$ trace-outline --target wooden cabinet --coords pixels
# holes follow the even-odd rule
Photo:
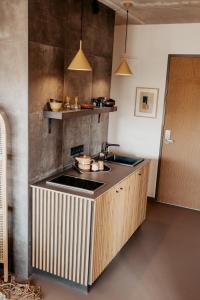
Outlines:
[[[128,185],[129,183],[127,179],[126,179],[98,198],[96,199],[95,206],[94,228],[93,233],[93,246],[92,261],[91,284],[97,278],[108,264],[118,252],[122,247],[124,243],[124,225],[126,217],[127,209],[126,204],[124,200],[128,198]]]
[[[91,285],[93,283],[115,256],[139,226],[141,225],[145,218],[146,212],[147,187],[148,173],[148,164],[147,164],[136,171],[103,195],[96,199],[95,206],[92,245],[92,260],[90,283]]]
[[[146,202],[148,171],[148,163],[144,163],[141,167],[117,184],[96,199],[92,199],[71,194],[38,186],[32,186],[32,264],[33,268],[53,274],[84,286],[91,285],[103,271],[145,219],[146,211]]]
[[[131,228],[130,229],[131,232],[136,230],[142,223],[145,219],[146,215],[147,197],[147,193],[148,175],[149,168],[148,165],[146,165],[141,168],[131,175],[130,174],[129,181],[129,195],[130,215],[130,220],[132,215],[133,216],[133,220],[129,223]],[[129,222],[129,220],[126,221]]]

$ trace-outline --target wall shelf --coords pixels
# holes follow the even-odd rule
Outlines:
[[[52,119],[61,120],[65,120],[74,118],[79,117],[90,115],[98,114],[99,115],[98,122],[100,122],[100,117],[102,113],[108,113],[117,111],[117,107],[115,106],[113,107],[106,107],[90,109],[69,110],[66,110],[58,112],[49,111],[45,110],[43,113],[44,117],[45,118],[49,119],[49,133],[51,133],[51,121]]]

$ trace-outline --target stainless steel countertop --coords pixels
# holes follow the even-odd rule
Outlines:
[[[133,173],[146,164],[150,162],[150,160],[145,159],[145,160],[136,166],[134,167],[126,166],[114,163],[110,163],[106,162],[104,163],[112,169],[108,172],[89,172],[82,174],[80,174],[75,170],[71,168],[63,172],[60,172],[43,180],[31,185],[31,187],[39,187],[51,190],[59,191],[64,193],[76,195],[82,197],[83,197],[94,200],[103,194],[110,189],[115,185],[119,183],[132,173]],[[75,176],[75,177],[102,182],[104,183],[104,185],[95,191],[94,194],[90,194],[86,192],[79,192],[66,187],[67,188],[64,188],[47,184],[46,181],[48,181],[62,174]]]

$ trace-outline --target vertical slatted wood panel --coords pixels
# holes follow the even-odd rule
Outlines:
[[[92,200],[85,198],[50,190],[45,189],[38,187],[32,187],[32,212],[33,216],[32,229],[32,266],[40,270],[45,271],[83,285],[87,286],[89,279],[90,250],[91,230],[91,217],[94,204],[93,204]]]
[[[7,118],[4,112],[0,112],[0,263],[4,264],[4,281],[8,281],[8,228],[7,221],[8,223],[7,201],[7,149],[8,141],[7,122]]]

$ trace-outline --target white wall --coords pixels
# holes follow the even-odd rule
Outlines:
[[[119,151],[129,154],[135,154],[142,157],[150,158],[153,160],[151,165],[148,195],[154,197],[155,193],[157,166],[159,154],[163,111],[166,78],[168,54],[200,54],[200,24],[174,24],[170,25],[133,25],[129,26],[127,55],[130,57],[129,62],[134,72],[134,76],[125,78],[112,75],[111,97],[117,100],[118,112],[110,115],[108,142],[118,142],[121,146]],[[159,95],[157,115],[157,119],[134,117],[135,95],[136,87],[150,87],[159,88]],[[113,62],[113,72],[118,65],[123,52],[124,42],[124,26],[116,26],[115,31],[114,51]]]

